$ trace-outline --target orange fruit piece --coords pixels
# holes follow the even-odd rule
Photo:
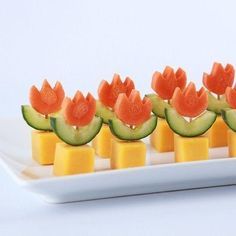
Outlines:
[[[163,73],[161,73],[157,71],[153,74],[151,87],[162,99],[167,100],[165,99],[169,100],[172,98],[175,88],[180,87],[178,88],[183,89],[185,88],[187,79],[185,71],[183,71],[180,67],[175,73],[172,67],[167,66],[164,70]]]
[[[216,94],[220,95],[224,94],[227,87],[231,87],[233,84],[235,72],[234,68],[231,64],[227,64],[224,69],[223,65],[215,62],[213,65],[212,70],[210,74],[204,73],[203,76],[203,83],[206,88],[210,91]]]
[[[226,90],[225,94],[226,100],[230,106],[231,108],[236,109],[236,88],[227,87]]]
[[[61,107],[65,94],[64,90],[60,82],[57,82],[54,87],[54,88],[51,87],[47,80],[44,80],[42,87],[40,91],[35,87],[37,86],[32,86],[30,90],[30,95],[29,97],[31,105],[35,110],[44,115],[46,115],[57,112],[61,109]]]
[[[152,105],[150,99],[146,97],[145,96],[143,100],[141,100],[140,93],[136,90],[132,90],[129,96],[128,96],[124,93],[123,93],[119,95],[115,105],[114,110],[116,115],[120,120],[126,124],[133,126],[137,126],[142,124],[149,119],[151,115]]]
[[[193,118],[199,115],[204,111],[207,109],[208,103],[208,97],[206,92],[204,88],[203,87],[198,91],[196,91],[196,88],[194,83],[190,82],[186,88],[185,88],[182,92],[180,88],[176,88],[172,98],[172,105],[180,115]]]
[[[114,74],[112,82],[110,84],[105,80],[102,81],[98,89],[98,95],[99,99],[103,104],[104,105],[108,107],[113,108],[120,93],[125,93],[128,97],[133,89],[135,88],[134,83],[129,77],[126,78],[124,82],[122,82],[120,77],[118,74]]]
[[[64,103],[63,106],[63,112],[65,120],[68,124],[79,127],[84,126],[90,123],[95,115],[96,111],[96,102],[93,96],[89,93],[87,94],[86,99],[80,91],[77,91],[73,99],[71,100],[70,98],[66,98]]]

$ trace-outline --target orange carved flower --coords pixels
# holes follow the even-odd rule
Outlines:
[[[172,98],[175,88],[178,87],[181,89],[183,89],[185,88],[187,79],[186,74],[180,67],[175,73],[172,67],[167,66],[164,70],[163,73],[157,72],[155,72],[152,78],[152,82],[151,86],[154,91],[163,99],[165,99],[169,100]]]
[[[47,80],[44,80],[42,87],[40,91],[35,87],[37,86],[32,86],[30,90],[30,102],[33,108],[40,113],[44,115],[47,115],[59,111],[61,108],[62,103],[65,96],[64,90],[60,82],[57,82],[54,87],[54,88],[51,87]]]
[[[124,82],[122,82],[119,75],[117,74],[115,74],[111,83],[110,85],[106,80],[104,80],[102,81],[98,89],[98,92],[99,100],[106,106],[113,108],[120,93],[125,93],[128,97],[134,87],[135,89],[134,82],[128,77],[126,78]]]
[[[211,74],[204,73],[203,76],[203,83],[206,88],[210,91],[218,95],[220,95],[224,94],[227,87],[231,87],[233,84],[235,71],[233,66],[229,64],[226,65],[225,68],[219,63],[214,63],[212,69]]]
[[[199,115],[204,111],[205,111],[208,105],[208,97],[206,92],[204,88],[203,87],[198,91],[196,91],[196,87],[195,87],[194,83],[190,82],[186,88],[185,88],[182,92],[180,88],[176,88],[175,92],[174,92],[172,100],[172,104],[173,106],[180,115],[188,117],[195,117]]]
[[[125,93],[123,93],[119,95],[114,108],[115,113],[120,120],[125,123],[129,125],[134,126],[140,125],[142,124],[149,119],[151,115],[152,105],[150,99],[149,99],[145,96],[143,100],[141,100],[139,91],[134,90],[133,89],[128,97]]]
[[[67,97],[65,102],[63,105],[63,112],[65,120],[68,124],[79,127],[84,126],[90,123],[95,115],[96,109],[96,102],[93,96],[89,93],[87,94],[86,99],[80,91],[77,91],[73,99],[68,98]]]
[[[226,100],[227,101],[231,108],[236,109],[236,88],[227,87],[225,94]]]

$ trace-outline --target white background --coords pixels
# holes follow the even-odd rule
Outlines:
[[[68,95],[72,95],[78,89],[85,92],[90,91],[95,93],[100,80],[104,79],[111,80],[114,71],[124,76],[129,75],[135,80],[136,86],[143,94],[151,91],[150,86],[151,76],[155,70],[163,70],[165,65],[170,65],[176,68],[180,66],[187,71],[188,79],[196,82],[200,86],[203,71],[210,71],[213,61],[236,64],[236,5],[233,1],[185,1],[181,0],[177,1],[108,1],[103,0],[95,1],[2,1],[0,3],[0,116],[20,116],[20,104],[28,102],[28,89],[33,84],[40,85],[43,78],[48,78],[52,82],[59,80],[63,83]],[[49,205],[18,188],[5,173],[0,172],[0,235],[68,235],[89,235],[93,233],[100,235],[153,235],[157,231],[161,235],[235,235],[236,203],[236,187],[160,194],[62,205]]]

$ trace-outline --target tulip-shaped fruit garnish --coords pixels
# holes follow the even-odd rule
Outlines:
[[[99,101],[98,99],[97,104],[96,115],[102,117],[104,123],[108,123],[108,120],[113,118],[115,117],[114,110],[114,106],[118,97],[120,93],[124,93],[128,96],[130,95],[131,91],[135,88],[134,83],[129,77],[125,77],[127,78],[123,82],[118,74],[114,74],[112,82],[110,84],[105,80],[102,81],[99,86],[98,91],[98,95]]]
[[[48,116],[52,115],[57,112],[60,111],[65,95],[64,89],[63,88],[60,82],[57,82],[53,88],[51,86],[48,82],[47,80],[44,80],[43,84],[40,90],[35,86],[32,86],[30,90],[30,95],[29,97],[31,106],[27,105],[23,105],[22,108],[22,113],[24,118],[27,123],[27,124],[36,129],[41,130],[48,131],[52,130]]]
[[[229,105],[230,108],[225,108],[221,110],[222,116],[225,122],[228,126],[230,128],[235,132],[236,132],[236,87],[232,88],[233,87],[227,87],[225,94],[226,100]]]
[[[203,76],[203,83],[205,87],[209,90],[208,95],[209,99],[208,104],[208,110],[214,111],[215,113],[219,114],[221,113],[221,109],[228,108],[229,106],[225,99],[225,92],[227,87],[232,87],[234,80],[235,71],[233,66],[229,64],[228,64],[224,67],[219,63],[214,63],[210,74],[204,73]],[[212,95],[215,94],[216,96]]]
[[[50,119],[53,130],[61,140],[70,145],[77,146],[83,145],[89,142],[97,135],[101,128],[102,124],[102,118],[95,116],[96,110],[96,102],[93,96],[89,92],[86,97],[79,91],[77,91],[73,99],[66,98],[63,104],[63,108],[61,114],[56,117],[51,117]]]
[[[109,120],[109,125],[113,134],[120,139],[125,140],[138,140],[143,138],[147,136],[152,133],[155,128],[157,123],[157,119],[155,115],[151,115],[152,107],[151,100],[145,96],[142,100],[139,92],[135,90],[132,90],[129,96],[122,92],[118,97],[114,109],[115,113],[117,117]]]
[[[186,88],[182,91],[180,88],[176,88],[172,98],[172,102],[173,108],[167,108],[165,111],[167,121],[171,129],[176,133],[182,136],[189,137],[194,137],[203,134],[211,127],[214,122],[216,118],[216,114],[210,111],[206,111],[207,106],[208,102],[208,97],[204,87],[197,91],[194,83],[190,82]]]
[[[180,68],[175,72],[173,68],[172,68],[168,66],[164,69],[163,73],[157,71],[153,74],[151,86],[152,88],[156,93],[156,94],[145,95],[151,99],[154,114],[162,118],[166,118],[164,112],[165,108],[168,108],[174,92],[177,87],[181,89],[182,90],[185,88],[187,79],[185,71]]]

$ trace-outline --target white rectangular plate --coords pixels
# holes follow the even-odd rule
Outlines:
[[[21,118],[17,119],[0,119],[0,163],[20,186],[39,195],[49,202],[57,203],[86,200],[111,197],[167,191],[226,185],[236,184],[236,158],[227,158],[227,148],[216,148],[210,150],[210,160],[185,163],[174,163],[174,155],[172,152],[166,153],[158,153],[151,148],[146,140],[148,148],[146,167],[123,169],[125,170],[110,170],[110,164],[108,159],[96,158],[96,173],[60,177],[54,177],[52,174],[52,166],[41,166],[32,160],[31,156],[30,133],[30,129]]]

